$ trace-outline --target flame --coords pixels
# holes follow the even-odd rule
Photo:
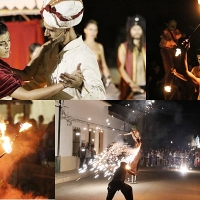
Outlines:
[[[166,92],[171,92],[171,87],[169,86],[165,86],[164,88]]]
[[[200,5],[200,0],[198,0],[198,4]]]
[[[12,146],[11,148],[12,145],[10,141],[10,138],[7,136],[5,136],[6,126],[6,124],[4,123],[0,123],[0,128],[2,135],[0,139],[0,141],[3,141],[1,143],[3,148],[6,153],[10,153],[12,150]]]
[[[176,51],[175,55],[176,57],[180,55],[181,53],[181,49],[177,48]]]
[[[135,158],[137,155],[139,151],[141,146],[140,145],[137,147],[133,148],[128,145],[129,144],[125,144],[122,142],[116,142],[107,148],[100,154],[96,155],[94,160],[90,161],[89,166],[90,164],[90,171],[93,171],[94,173],[94,178],[96,178],[100,176],[98,175],[102,172],[104,173],[104,177],[106,177],[109,179],[108,180],[112,178],[116,170],[120,165],[121,162],[123,161],[127,163],[131,163]],[[82,169],[81,167],[79,170],[79,173],[85,173],[87,169],[87,167],[85,164]],[[121,159],[120,157],[121,155]]]
[[[0,128],[1,134],[2,134],[0,138],[0,142],[6,154],[7,153],[11,153],[12,151],[12,145],[14,141],[19,135],[16,135],[14,140],[11,142],[9,137],[7,136],[5,136],[6,126],[6,124],[4,123],[0,123]],[[26,130],[32,126],[32,125],[28,123],[23,123],[25,124],[22,124],[20,129],[19,132],[21,132],[25,130]]]
[[[28,128],[32,127],[32,124],[25,122],[27,123],[21,124],[21,128],[20,128],[19,132],[21,132],[28,129]]]
[[[6,153],[10,153],[12,150],[12,145],[10,141],[10,138],[7,136],[5,136],[4,139],[4,144],[3,142],[2,146],[4,149]]]
[[[126,167],[127,170],[130,170],[131,168],[129,164],[127,164]]]

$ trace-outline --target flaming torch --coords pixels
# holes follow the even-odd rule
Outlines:
[[[31,124],[27,123],[21,124],[21,127],[18,134],[16,134],[13,140],[11,141],[13,142],[11,142],[9,137],[7,136],[5,136],[6,126],[6,124],[4,123],[0,123],[0,130],[2,135],[1,135],[0,139],[0,143],[2,146],[4,150],[4,152],[1,156],[0,154],[0,158],[4,156],[7,152],[8,154],[12,152],[12,145],[19,135],[19,133],[25,130],[26,130],[32,126]]]

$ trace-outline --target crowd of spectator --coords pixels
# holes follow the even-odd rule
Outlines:
[[[147,150],[143,152],[142,151],[140,162],[141,167],[142,166],[151,167],[160,166],[158,167],[167,166],[172,166],[170,167],[177,166],[186,165],[191,168],[200,166],[200,150],[196,148],[197,149],[188,150],[190,149],[178,149],[174,148],[170,149],[165,148],[157,149],[151,149],[151,148]]]

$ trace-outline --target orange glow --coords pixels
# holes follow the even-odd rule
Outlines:
[[[11,147],[12,145],[10,141],[10,138],[7,136],[5,136],[6,127],[5,123],[0,123],[0,130],[2,135],[1,135],[0,139],[0,143],[1,143],[3,148],[6,153],[10,153],[12,151],[12,147]]]
[[[200,5],[200,0],[198,0],[198,4]]]
[[[0,133],[1,131],[0,143],[2,146],[5,152],[8,153],[12,152],[12,145],[14,141],[14,140],[11,142],[9,137],[7,136],[5,136],[6,126],[6,124],[4,123],[0,123]],[[32,126],[32,125],[28,123],[23,123],[25,124],[22,124],[20,129],[19,132],[23,132],[22,131],[26,130]],[[16,138],[18,136],[17,134]]]
[[[25,130],[26,130],[32,126],[32,124],[25,122],[27,123],[22,124],[20,129],[19,132],[21,132]]]

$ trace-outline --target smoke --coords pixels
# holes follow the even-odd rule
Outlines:
[[[29,193],[23,194],[23,192],[15,188],[14,188],[10,185],[6,183],[1,183],[0,188],[0,199],[14,199],[12,200],[17,199],[47,199],[47,198],[40,196],[34,196],[34,194],[33,193]]]
[[[40,138],[39,134],[32,128],[31,128],[27,131],[25,131],[21,132],[19,136],[17,137],[12,146],[12,151],[10,154],[6,154],[0,158],[1,163],[0,168],[0,199],[7,199],[5,198],[14,199],[18,199],[16,198],[25,199],[45,199],[45,197],[39,196],[40,197],[35,197],[33,193],[22,194],[24,193],[18,189],[14,188],[9,184],[8,185],[8,181],[14,169],[16,163],[22,159],[28,156],[29,159],[34,159],[34,157],[30,155],[34,153],[35,153],[39,146]],[[6,132],[6,135],[9,135],[10,138],[13,139],[15,134],[19,134],[18,133],[15,129],[9,129],[13,131],[14,132]],[[34,160],[29,160],[29,164],[30,162],[34,163],[36,161]],[[3,150],[0,147],[0,154],[1,156]]]

